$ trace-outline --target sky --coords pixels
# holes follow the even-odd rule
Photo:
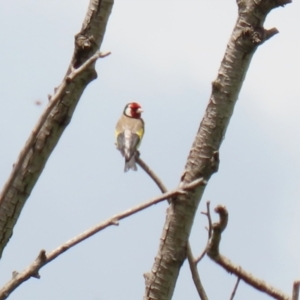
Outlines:
[[[137,100],[143,106],[146,131],[140,150],[142,159],[155,171],[169,189],[176,188],[211,92],[211,82],[215,79],[229,38],[237,17],[236,1],[230,0],[160,0],[116,0],[109,21],[101,50],[113,52],[110,56],[97,62],[98,78],[87,87],[69,125],[56,147],[24,208],[0,263],[0,287],[9,280],[13,271],[21,271],[33,261],[41,249],[51,251],[67,240],[115,214],[147,200],[159,194],[159,190],[141,169],[136,172],[123,173],[124,161],[114,145],[114,127],[126,103]],[[300,277],[300,199],[299,78],[300,51],[299,28],[299,0],[272,11],[265,22],[265,29],[275,27],[281,32],[261,46],[254,55],[220,151],[220,169],[210,180],[196,216],[190,240],[195,256],[201,253],[206,243],[206,218],[199,212],[205,210],[207,200],[211,201],[213,220],[218,221],[213,208],[219,204],[225,205],[229,212],[229,223],[221,241],[221,253],[237,264],[285,292],[291,295],[292,282]],[[0,141],[2,141],[0,167],[0,184],[3,186],[19,153],[47,103],[47,97],[61,82],[73,54],[74,36],[80,29],[88,6],[89,0],[16,1],[0,3],[0,34],[2,41],[0,52]],[[161,203],[120,222],[120,225],[103,231],[65,253],[40,271],[41,280],[29,279],[9,297],[13,300],[82,300],[142,299],[144,291],[143,273],[150,271],[157,251],[168,204]],[[229,299],[236,279],[205,257],[199,266],[199,273],[210,300]],[[173,299],[199,300],[186,262],[179,275]],[[270,299],[245,284],[240,283],[235,299]]]

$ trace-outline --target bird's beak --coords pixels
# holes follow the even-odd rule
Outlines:
[[[137,114],[138,112],[139,114],[143,112],[144,111],[140,108],[138,108],[137,110]]]

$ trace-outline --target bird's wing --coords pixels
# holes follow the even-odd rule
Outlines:
[[[133,156],[137,149],[140,143],[144,133],[144,123],[142,119],[129,118],[123,115],[118,122],[116,126],[116,132],[115,130],[117,150],[120,150],[126,161],[127,161]]]

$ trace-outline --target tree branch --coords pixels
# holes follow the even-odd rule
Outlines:
[[[235,285],[231,295],[230,300],[233,300],[237,290],[240,280],[240,278],[238,277]]]
[[[300,284],[300,280],[298,280],[294,282],[293,287],[293,293],[292,300],[299,300],[299,294]]]
[[[56,90],[54,95],[49,97],[51,101],[41,116],[36,126],[33,130],[30,136],[21,152],[17,161],[13,166],[13,170],[1,193],[0,198],[7,193],[12,184],[18,176],[21,170],[26,157],[29,153],[35,142],[41,129],[48,117],[54,107],[56,106],[58,102],[65,93],[69,83],[82,73],[86,71],[97,59],[105,57],[111,54],[110,52],[105,53],[97,52],[91,57],[83,64],[77,69],[72,68],[71,72],[58,88]]]
[[[193,280],[197,291],[200,297],[200,299],[204,300],[208,300],[206,293],[202,284],[200,278],[197,268],[197,263],[194,258],[192,252],[191,247],[189,241],[187,244],[187,256]],[[164,194],[167,190],[163,183],[159,178],[142,159],[138,156],[136,157],[136,161],[141,167],[153,180],[157,185],[162,192]],[[168,200],[169,204],[171,201],[169,198]],[[145,274],[145,279],[147,276],[147,274]]]
[[[94,67],[94,63],[99,57],[108,55],[96,53],[100,47],[105,33],[106,26],[113,4],[113,0],[91,0],[89,6],[87,14],[80,33],[75,36],[75,46],[73,58],[64,79],[60,85],[56,90],[48,105],[30,136],[21,152],[5,185],[4,186],[0,196],[0,258],[4,249],[13,233],[13,229],[16,223],[24,205],[44,168],[47,161],[65,129],[69,123],[79,100],[84,90],[89,83],[97,77],[97,75]]]
[[[213,233],[211,237],[210,242],[207,248],[207,255],[214,261],[221,266],[230,273],[235,274],[239,278],[251,286],[258,290],[263,292],[276,299],[283,300],[289,300],[290,297],[274,287],[268,284],[264,281],[255,277],[250,273],[242,269],[241,267],[234,264],[228,259],[224,256],[219,253],[219,246],[221,239],[221,234],[225,229],[227,225],[228,221],[228,214],[227,209],[223,206],[218,205],[215,209],[215,212],[219,214],[220,220],[218,223],[213,223]]]
[[[167,192],[167,188],[166,187],[160,179],[150,168],[139,156],[137,157],[136,158],[136,162],[152,179],[156,184],[163,194]]]
[[[194,259],[191,248],[190,243],[188,243],[187,246],[187,256],[191,272],[193,280],[197,290],[199,296],[201,300],[208,300],[208,298],[204,288],[201,281],[197,267],[198,262]]]
[[[264,42],[265,33],[262,27],[266,17],[270,10],[288,2],[283,0],[266,1],[244,0],[238,0],[239,15],[228,44],[216,79],[213,83],[211,96],[193,144],[190,151],[187,162],[180,180],[180,186],[193,181],[198,178],[203,178],[208,181],[213,173],[217,172],[219,161],[219,150],[223,140],[241,88],[252,58],[258,46]],[[158,251],[151,270],[147,275],[144,300],[160,299],[171,300],[181,266],[186,258],[187,244],[197,209],[206,186],[200,186],[186,194],[175,197],[168,209]]]
[[[208,222],[209,225],[207,229],[208,235],[207,244],[203,251],[202,252],[199,256],[199,257],[195,259],[195,263],[197,264],[202,260],[206,253],[209,240],[211,236],[212,230],[212,224],[210,210],[210,201],[207,201],[206,205],[207,207],[207,211],[205,212],[200,212],[203,214],[207,216]]]
[[[45,250],[41,250],[36,260],[20,273],[14,271],[12,279],[8,282],[1,288],[0,293],[0,300],[6,299],[14,290],[24,282],[31,278],[31,277],[40,278],[39,271],[41,268],[68,250],[83,241],[97,233],[102,230],[110,226],[115,226],[119,224],[119,221],[130,216],[139,212],[149,207],[179,194],[183,194],[187,191],[194,188],[198,185],[204,184],[203,180],[199,179],[187,185],[182,189],[176,189],[165,193],[125,211],[115,215],[103,222],[89,229],[77,236],[71,239],[60,246],[48,254],[47,255]]]
[[[111,53],[112,52],[107,52],[103,53],[99,51],[98,51],[86,61],[79,67],[76,69],[77,68],[72,68],[71,71],[71,73],[67,75],[66,80],[67,84],[68,83],[74,80],[77,75],[78,77],[78,75],[86,70],[92,65],[100,58],[104,58],[110,55]],[[64,81],[63,83],[65,83]],[[58,96],[57,98],[59,98]]]

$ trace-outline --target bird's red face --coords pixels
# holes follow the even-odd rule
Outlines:
[[[131,102],[133,103],[129,103],[125,106],[124,113],[125,115],[132,118],[137,118],[137,119],[141,117],[141,113],[143,112],[141,105],[135,102]]]

